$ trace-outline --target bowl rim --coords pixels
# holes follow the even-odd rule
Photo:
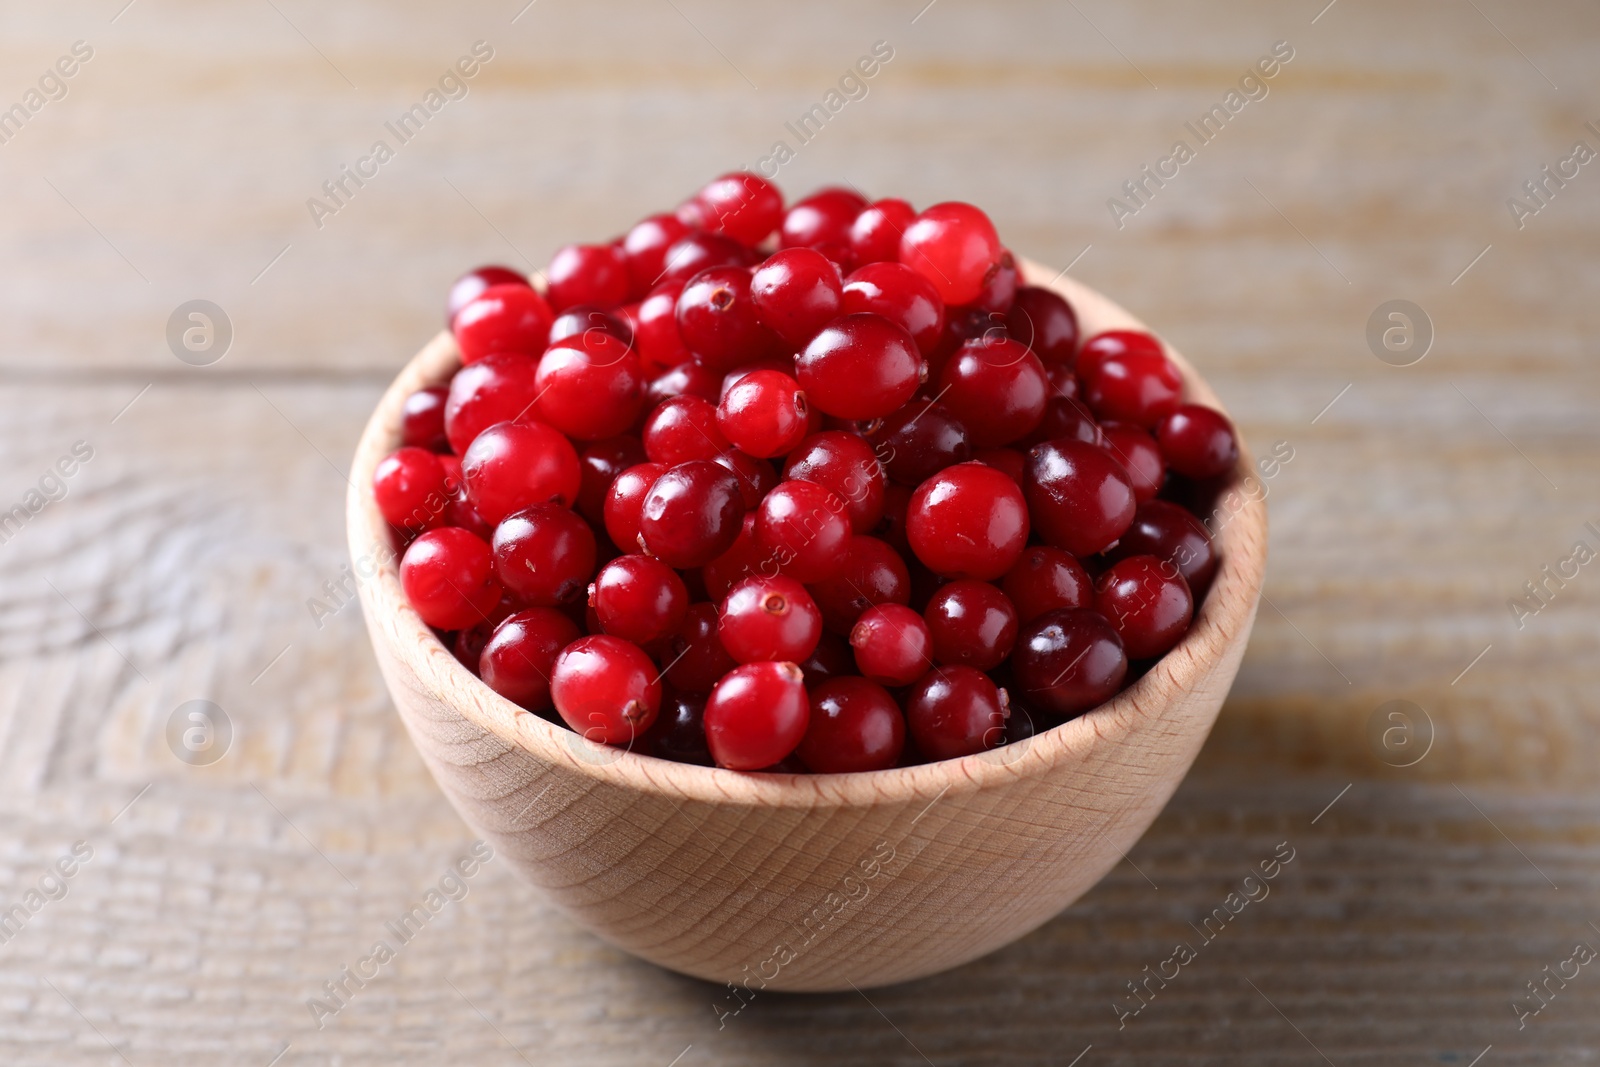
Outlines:
[[[1264,580],[1267,518],[1264,495],[1247,493],[1213,535],[1220,557],[1219,570],[1186,636],[1135,683],[1105,703],[1065,723],[985,753],[904,768],[837,774],[749,773],[675,762],[595,744],[501,697],[458,662],[405,600],[398,581],[399,556],[368,488],[377,463],[396,447],[404,398],[420,387],[441,383],[460,363],[453,339],[446,329],[412,358],[389,385],[361,434],[352,463],[346,505],[349,546],[372,641],[384,641],[395,658],[406,663],[429,694],[502,742],[602,785],[688,802],[799,810],[921,802],[1040,776],[1061,763],[1082,761],[1095,746],[1118,743],[1159,717],[1237,643],[1247,639]],[[1049,288],[1065,298],[1077,313],[1082,337],[1114,329],[1153,330],[1096,290],[1021,258],[1024,283]],[[1186,358],[1160,340],[1183,377],[1185,400],[1227,410]],[[1253,459],[1241,433],[1239,462],[1218,498],[1225,499],[1254,473]],[[1216,715],[1201,702],[1178,701],[1189,716]]]

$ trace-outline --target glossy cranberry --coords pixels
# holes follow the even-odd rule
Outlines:
[[[1078,399],[1081,394],[1080,382],[1072,367],[1064,364],[1052,364],[1046,363],[1049,378],[1051,399],[1066,398]]]
[[[644,498],[639,521],[639,539],[644,550],[676,569],[702,566],[728,549],[740,532],[745,509],[737,478],[728,470],[709,460],[694,460],[671,467],[656,480]]]
[[[1075,398],[1055,396],[1047,404],[1045,413],[1038,427],[1022,440],[1024,445],[1064,439],[1079,441],[1094,445],[1105,445],[1104,435],[1093,415],[1082,403]]]
[[[1048,381],[1043,365],[1035,354],[1015,340],[978,340],[967,342],[942,369],[940,381],[942,402],[966,428],[970,439],[976,447],[999,447],[1021,438],[1035,428],[1044,416],[1048,394]]]
[[[744,452],[759,458],[783,455],[794,449],[806,436],[808,427],[806,395],[792,377],[779,371],[762,369],[743,375],[727,390],[716,410],[716,422],[725,438]]]
[[[813,654],[800,663],[808,690],[829,679],[857,674],[853,653],[848,643],[842,636],[824,631]]]
[[[657,559],[635,553],[613,559],[600,569],[589,589],[588,602],[604,632],[646,646],[677,631],[689,606],[688,592],[677,573]]]
[[[440,630],[462,629],[484,620],[500,601],[503,592],[495,577],[492,553],[483,540],[462,529],[446,527],[425,532],[407,547],[399,568],[400,582],[409,602],[426,624]]]
[[[676,762],[710,767],[714,765],[706,743],[703,720],[705,697],[690,694],[676,693],[665,698],[655,723],[645,740],[643,748],[647,754]]]
[[[818,334],[796,359],[798,379],[813,404],[824,413],[846,419],[874,419],[889,415],[913,396],[923,372],[922,358],[911,335],[898,325],[881,316],[863,313],[842,316]]]
[[[1143,427],[1153,427],[1180,405],[1182,392],[1182,381],[1176,367],[1163,354],[1129,353],[1103,359],[1093,373],[1084,378],[1085,399],[1099,419],[1130,422]]]
[[[939,345],[945,326],[945,308],[936,288],[924,276],[897,262],[875,262],[859,267],[846,279],[843,290],[843,310],[847,313],[873,313],[888,319],[905,329],[914,339],[920,352],[927,356]]]
[[[539,391],[537,413],[544,420],[573,439],[596,440],[622,433],[634,424],[644,403],[644,378],[638,358],[626,343],[606,333],[594,332],[561,342],[547,350],[539,362],[535,381]]]
[[[707,701],[703,715],[709,750],[718,766],[736,770],[760,770],[776,764],[792,753],[804,736],[809,722],[809,704],[800,668],[792,662],[758,662],[737,667],[718,682]]]
[[[878,262],[897,261],[901,237],[917,216],[914,208],[905,200],[891,198],[875,201],[860,212],[851,225],[849,239],[853,262],[859,266]]]
[[[1106,422],[1101,424],[1102,444],[1124,467],[1129,476],[1136,500],[1140,503],[1155,498],[1164,483],[1166,471],[1161,450],[1152,436],[1144,430],[1129,423]]]
[[[748,246],[758,245],[777,228],[783,214],[783,194],[770,182],[750,172],[734,172],[715,179],[702,188],[695,198],[704,210],[705,228],[724,235]]]
[[[1097,334],[1083,341],[1076,363],[1076,370],[1079,377],[1086,380],[1098,372],[1100,364],[1108,358],[1132,355],[1144,358],[1154,355],[1164,355],[1160,341],[1144,331],[1116,330]]]
[[[580,602],[585,587],[596,570],[596,544],[593,532],[583,518],[567,508],[553,504],[536,504],[508,516],[495,527],[493,546],[497,573],[502,584],[527,606],[550,607]]]
[[[1000,577],[1012,567],[1028,540],[1029,515],[1021,487],[1002,472],[982,464],[970,462],[950,467],[922,483],[913,494],[907,517],[907,536],[915,556],[935,573],[948,578],[973,578],[986,581]]]
[[[591,635],[572,642],[558,656],[553,667],[550,687],[553,704],[567,725],[592,743],[629,746],[651,728],[658,712],[662,693],[655,665],[636,644],[608,635]]]
[[[851,531],[845,503],[837,494],[812,482],[789,480],[781,483],[768,494],[758,509],[754,532],[757,545],[768,558],[775,561],[782,573],[804,583],[818,582],[841,574],[847,563]]]
[[[1126,531],[1133,518],[1136,503],[1130,478],[1121,464],[1102,448],[1080,441],[1058,439],[1037,445],[1028,452],[1023,490],[1035,529],[1045,542],[1082,558],[1105,550]]]
[[[537,359],[520,353],[496,353],[459,370],[451,381],[444,411],[444,426],[450,449],[462,456],[479,433],[493,424],[527,418],[533,414],[538,393],[536,382]]]
[[[493,525],[484,520],[473,505],[467,492],[464,480],[459,473],[459,461],[457,461],[455,475],[449,479],[456,487],[445,509],[441,524],[463,528],[486,541],[492,539]]]
[[[776,563],[767,557],[755,540],[756,511],[752,508],[746,512],[738,535],[731,546],[716,558],[702,566],[699,573],[707,598],[719,601],[724,598],[734,585],[747,578],[758,575],[775,575],[779,572]]]
[[[706,270],[719,267],[746,266],[750,254],[746,247],[728,237],[706,232],[695,232],[689,234],[670,247],[665,258],[663,271],[657,284],[673,283],[686,283],[696,275]]]
[[[602,308],[614,307],[626,301],[630,292],[631,280],[623,251],[613,245],[574,245],[559,248],[546,270],[548,302],[558,312],[577,305],[591,305]]]
[[[812,482],[831,490],[844,501],[852,530],[858,534],[871,531],[882,517],[886,474],[871,445],[857,434],[834,430],[814,434],[804,439],[788,456],[783,469],[783,478]]]
[[[414,531],[425,529],[439,522],[452,495],[447,479],[446,469],[435,452],[413,446],[405,446],[385,457],[376,467],[373,480],[373,496],[380,512],[391,525]]]
[[[871,536],[857,535],[851,538],[845,568],[836,577],[811,584],[808,588],[820,609],[825,627],[835,633],[848,634],[864,611],[875,605],[890,603],[906,604],[910,597],[910,576],[904,561],[887,543]]]
[[[1013,448],[990,448],[975,451],[973,456],[974,460],[1001,471],[1020,486],[1022,482],[1025,462],[1023,453]]]
[[[883,685],[894,686],[908,685],[924,675],[933,664],[932,640],[928,625],[921,615],[909,607],[898,604],[879,604],[864,611],[849,634],[856,664],[862,675]]]
[[[972,447],[965,427],[941,403],[916,399],[889,416],[872,434],[870,438],[890,480],[914,488],[946,467],[967,462],[972,457]]]
[[[980,209],[962,202],[945,202],[928,208],[907,228],[900,245],[899,259],[933,283],[946,305],[964,305],[972,303],[979,295],[991,271],[997,269],[1003,251],[992,223]]]
[[[495,628],[478,657],[478,674],[491,689],[529,711],[540,712],[550,708],[550,679],[556,658],[565,647],[582,636],[578,626],[562,612],[548,608],[533,608],[510,615]]]
[[[672,214],[648,216],[631,228],[623,239],[622,251],[630,279],[630,288],[633,293],[642,295],[649,292],[658,282],[665,268],[667,254],[670,248],[689,233],[689,228]]]
[[[843,677],[824,682],[811,693],[808,727],[795,753],[811,772],[825,774],[858,772],[888,769],[896,765],[904,745],[905,723],[900,708],[882,685],[861,677]]]
[[[728,594],[721,607],[720,635],[724,647],[737,662],[748,663],[771,660],[803,661],[815,650],[822,631],[822,615],[809,592],[799,583],[787,577],[758,575],[739,582]]]
[[[1218,560],[1211,538],[1204,524],[1184,508],[1168,501],[1158,499],[1139,504],[1132,523],[1109,555],[1114,561],[1137,555],[1151,555],[1175,564],[1197,599],[1204,596],[1217,570]]]
[[[472,504],[486,521],[496,524],[513,512],[536,503],[555,503],[569,506],[576,501],[582,479],[577,454],[566,438],[550,426],[537,422],[496,424],[478,435],[462,457],[462,472]]]
[[[677,365],[665,371],[652,380],[647,390],[648,404],[655,405],[674,396],[697,396],[708,400],[714,405],[720,398],[720,377],[705,367],[691,360]]]
[[[658,478],[668,470],[668,465],[658,463],[641,463],[627,468],[613,479],[602,509],[603,524],[611,541],[625,552],[638,550],[640,519],[645,497]]]
[[[923,613],[933,644],[933,659],[940,665],[964,665],[987,671],[997,668],[1011,653],[1018,633],[1018,614],[1009,597],[997,587],[987,582],[963,579],[946,583],[934,593]]]
[[[602,527],[604,522],[604,505],[612,483],[625,469],[647,461],[640,439],[630,436],[617,436],[589,444],[580,454],[581,483],[576,508],[593,526]]]
[[[802,347],[843,310],[842,284],[837,267],[820,253],[808,248],[791,248],[779,251],[765,261],[752,275],[750,289],[759,320],[777,336],[795,348]]]
[[[643,367],[649,372],[660,373],[690,361],[691,354],[678,329],[676,314],[677,303],[684,286],[684,282],[667,282],[653,289],[640,303],[637,314],[638,324],[634,340]]]
[[[407,397],[402,409],[401,440],[402,445],[424,448],[434,452],[443,451],[450,446],[444,430],[444,411],[449,392],[446,386],[433,386],[418,390]]]
[[[908,510],[913,490],[903,485],[892,483],[886,486],[884,496],[884,515],[873,531],[874,535],[883,540],[901,554],[903,559],[914,560],[906,530]]]
[[[690,605],[677,634],[668,645],[666,678],[679,691],[707,694],[720,679],[737,665],[722,644],[717,605],[707,602]]]
[[[696,459],[711,459],[731,447],[719,426],[717,408],[714,404],[698,396],[685,395],[671,398],[659,404],[645,420],[642,437],[645,450],[652,462],[674,465]]]
[[[620,313],[584,305],[578,305],[567,309],[556,316],[551,326],[547,344],[552,345],[593,333],[604,334],[630,346],[633,342],[633,331]]]
[[[738,479],[741,495],[747,510],[753,511],[769,491],[778,484],[779,478],[773,464],[762,458],[752,456],[736,448],[730,448],[712,457],[713,461],[729,470]]]
[[[475,674],[481,675],[481,654],[488,644],[497,626],[517,610],[508,597],[502,596],[501,602],[478,622],[471,626],[455,632],[453,639],[447,642],[456,660]]]
[[[1011,661],[1015,681],[1026,703],[1052,716],[1071,718],[1104,702],[1118,692],[1127,673],[1127,658],[1121,641],[1108,619],[1088,607],[1050,611],[1023,627]]]
[[[1093,589],[1088,573],[1075,557],[1058,548],[1044,545],[1027,546],[1002,583],[1002,589],[1012,602],[1020,622],[1026,624],[1047,612],[1060,609],[1092,606]]]
[[[503,266],[491,265],[478,268],[461,275],[451,286],[448,296],[446,322],[452,322],[459,311],[493,286],[509,284],[528,286],[528,280],[522,273]]]
[[[955,759],[997,747],[1005,741],[1009,700],[1004,690],[998,689],[987,675],[971,667],[949,666],[931,670],[915,684],[906,698],[905,712],[909,734],[921,755],[930,760]]]
[[[1206,479],[1221,476],[1236,467],[1239,456],[1237,439],[1231,422],[1219,412],[1200,405],[1186,404],[1179,407],[1160,422],[1156,432],[1161,453],[1172,470],[1191,478]]]
[[[1007,314],[1007,326],[1010,336],[1032,349],[1046,365],[1069,367],[1075,362],[1079,337],[1077,317],[1070,304],[1055,292],[1041,287],[1021,286]]]
[[[973,306],[992,313],[1007,315],[1012,307],[1021,282],[1020,270],[1011,252],[1003,250],[994,269],[987,274],[979,294],[972,302]]]
[[[1121,639],[1128,657],[1137,660],[1159,657],[1173,647],[1188,629],[1193,613],[1193,599],[1188,586],[1174,564],[1150,555],[1129,556],[1113,565],[1096,581],[1095,609],[1108,620]]]
[[[680,335],[697,360],[713,370],[725,372],[762,355],[773,345],[772,335],[760,322],[750,292],[750,271],[743,267],[715,267],[694,276],[684,288],[677,305],[677,318]]]
[[[784,248],[801,246],[849,253],[852,224],[866,205],[865,199],[850,190],[830,188],[816,192],[793,205],[784,215],[781,226],[780,246]]]
[[[535,356],[543,351],[553,319],[552,311],[541,295],[526,284],[502,284],[488,288],[461,309],[452,320],[452,328],[464,365],[470,365],[495,352],[514,352]]]

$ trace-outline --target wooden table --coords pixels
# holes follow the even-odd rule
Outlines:
[[[460,5],[82,0],[0,12],[0,109],[11,106],[81,40],[93,51],[0,146],[1,509],[25,508],[0,550],[0,908],[22,907],[0,950],[0,1061],[9,1064],[883,1064],[1531,1064],[1592,1062],[1600,1037],[1600,970],[1568,961],[1579,942],[1600,948],[1598,565],[1571,566],[1536,614],[1507,606],[1582,541],[1600,549],[1599,352],[1600,164],[1528,200],[1521,184],[1559,166],[1579,139],[1600,150],[1600,10],[1582,3],[1119,5],[831,4],[775,13],[709,0],[606,6],[501,0]],[[461,267],[489,259],[538,268],[560,242],[614,232],[721,170],[757,162],[880,39],[894,56],[779,172],[791,195],[835,179],[925,202],[962,196],[987,204],[1015,250],[1071,270],[1159,327],[1207,373],[1260,454],[1282,440],[1294,455],[1269,483],[1274,527],[1267,599],[1234,694],[1192,775],[1125,865],[1036,935],[954,973],[860,996],[762,997],[718,1029],[719,990],[630,960],[577,930],[493,861],[320,1030],[305,1002],[357,961],[471,843],[399,728],[352,606],[316,621],[308,604],[341,578],[343,470],[366,413],[393,370],[438,328],[443,288]],[[481,39],[494,56],[318,228],[307,205]],[[1294,58],[1117,227],[1106,201],[1164,156],[1280,40]],[[222,306],[235,336],[221,361],[192,367],[168,348],[168,316],[194,298]],[[169,720],[192,699],[223,708],[233,741],[217,763],[187,766],[168,747]],[[1368,318],[1391,299],[1422,307],[1436,336],[1422,361],[1369,349]],[[1194,928],[1282,841],[1295,855],[1271,890],[1207,943]],[[1137,1013],[1127,984],[1159,969],[1181,940],[1197,955]],[[1525,984],[1577,969],[1536,1015]],[[58,482],[45,473],[79,443],[93,455]],[[1377,710],[1395,699],[1415,704],[1407,725]]]

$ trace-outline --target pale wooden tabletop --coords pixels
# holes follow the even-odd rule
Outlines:
[[[515,0],[461,4],[78,0],[0,10],[0,108],[25,107],[0,144],[0,510],[42,504],[0,547],[0,911],[0,1062],[22,1064],[913,1064],[1590,1064],[1600,1043],[1600,971],[1568,961],[1600,942],[1599,566],[1570,565],[1535,615],[1507,605],[1599,531],[1600,164],[1571,164],[1536,202],[1521,187],[1600,139],[1600,9],[1580,2],[1297,0],[1293,3],[831,4],[772,9],[701,0],[609,6]],[[384,693],[354,605],[316,623],[306,603],[341,576],[344,472],[361,424],[388,377],[438,328],[443,288],[459,269],[485,260],[538,268],[560,242],[612,233],[725,169],[757,162],[879,40],[894,57],[779,173],[789,194],[845,179],[874,194],[984,203],[1014,249],[1098,287],[1161,330],[1208,375],[1261,455],[1282,440],[1294,455],[1269,483],[1273,527],[1266,603],[1234,692],[1192,775],[1126,864],[1037,934],[951,974],[864,995],[759,998],[718,1029],[719,989],[635,962],[576,929],[494,861],[321,1030],[306,1006],[438,880],[471,838],[424,771]],[[494,58],[319,229],[306,205],[480,39]],[[1106,202],[1158,160],[1280,40],[1294,58],[1119,229]],[[225,358],[202,368],[175,359],[165,335],[174,308],[201,297],[223,307],[235,334]],[[227,755],[205,768],[181,764],[167,745],[168,720],[191,699],[223,708],[234,734]],[[1394,367],[1368,348],[1368,318],[1391,299],[1421,306],[1436,336],[1422,361]],[[1272,888],[1208,944],[1193,928],[1284,841],[1296,856]],[[1127,988],[1183,941],[1197,954],[1141,1011]],[[1423,718],[1384,744],[1381,705],[1399,699],[1420,707],[1434,727],[1425,757]],[[77,445],[93,455],[58,484],[45,473]],[[82,40],[71,79],[39,81]]]

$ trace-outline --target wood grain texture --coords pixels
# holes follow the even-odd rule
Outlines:
[[[1505,604],[1599,517],[1600,183],[1589,165],[1519,230],[1505,204],[1598,120],[1600,12],[1584,2],[1109,3],[827,3],[794,12],[701,0],[619,5],[510,2],[214,5],[188,0],[84,1],[0,7],[0,103],[12,104],[75,39],[92,40],[97,56],[0,154],[0,504],[10,507],[80,438],[96,455],[0,554],[0,903],[15,903],[77,839],[96,849],[68,890],[0,948],[0,1063],[64,1065],[442,1064],[996,1064],[1145,1064],[1560,1064],[1593,1062],[1600,993],[1588,969],[1521,1030],[1510,1001],[1599,921],[1599,584],[1587,568],[1520,630]],[[316,624],[305,606],[345,564],[345,463],[387,382],[438,322],[443,286],[466,264],[499,259],[537,268],[561,242],[615,231],[722,169],[754,160],[878,38],[894,43],[894,62],[779,174],[790,195],[839,179],[922,203],[959,195],[990,207],[1012,248],[1117,298],[1193,358],[1261,454],[1287,440],[1296,456],[1271,483],[1271,568],[1249,652],[1196,766],[1143,839],[1079,902],[1017,943],[946,974],[868,993],[760,997],[718,1029],[728,991],[637,961],[583,931],[495,860],[321,1030],[305,1005],[463,854],[473,837],[438,790],[392,707],[353,605]],[[498,49],[478,84],[320,231],[304,202],[479,37]],[[1281,77],[1120,231],[1104,205],[1278,39],[1298,52]],[[1283,840],[1299,851],[1281,878],[1123,1029],[1111,1005]],[[163,337],[173,307],[197,296],[219,301],[236,325],[234,349],[211,368],[179,364]],[[1394,297],[1422,304],[1438,334],[1423,362],[1397,369],[1374,360],[1363,335],[1373,308]],[[162,738],[173,708],[194,697],[217,701],[236,726],[234,748],[210,768],[179,764]],[[1387,767],[1366,735],[1374,709],[1397,697],[1422,705],[1436,727],[1433,749],[1412,768]]]

